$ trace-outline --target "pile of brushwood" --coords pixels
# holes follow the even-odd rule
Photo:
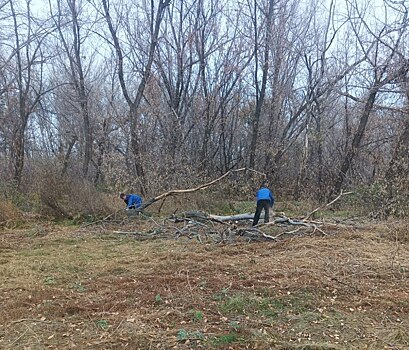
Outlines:
[[[154,203],[164,201],[167,197],[199,191],[208,188],[229,175],[233,171],[244,171],[249,169],[244,168],[233,170],[212,181],[194,188],[169,191],[146,201],[137,210],[119,211],[91,224],[98,225],[104,229],[116,234],[131,235],[137,239],[177,239],[183,237],[199,240],[201,242],[222,242],[233,243],[241,240],[252,241],[263,241],[285,239],[291,237],[311,235],[327,235],[337,231],[341,228],[348,227],[354,223],[336,220],[318,221],[313,219],[315,213],[332,205],[344,195],[350,194],[352,192],[342,192],[330,202],[313,210],[302,218],[291,218],[283,213],[276,213],[269,223],[261,223],[253,227],[252,222],[254,215],[253,213],[223,216],[211,214],[199,211],[188,211],[173,214],[169,217],[156,219],[146,214],[145,209]],[[89,229],[91,223],[87,223],[81,227]],[[136,220],[140,222],[136,225]],[[138,230],[133,229],[138,226]]]

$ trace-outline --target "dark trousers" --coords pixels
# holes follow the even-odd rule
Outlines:
[[[270,200],[259,200],[258,202],[257,200],[257,205],[256,210],[253,221],[253,226],[257,225],[259,220],[262,209],[265,211],[264,222],[267,223],[269,222],[269,212],[271,204]]]

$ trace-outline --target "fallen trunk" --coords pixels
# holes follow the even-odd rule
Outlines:
[[[193,219],[200,220],[209,220],[223,223],[231,221],[252,220],[254,219],[254,213],[248,213],[224,216],[218,215],[209,214],[204,212],[196,211],[187,211],[182,213],[178,216],[173,215],[172,217],[177,220]],[[293,225],[312,226],[309,222],[305,220],[293,219],[287,217],[282,213],[281,215],[273,218],[268,224],[285,223]],[[260,219],[264,219],[264,213],[260,214]],[[266,225],[266,223],[261,223],[258,225]]]

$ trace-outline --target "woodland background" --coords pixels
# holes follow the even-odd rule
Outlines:
[[[218,177],[231,169],[247,167],[266,174],[269,184],[278,198],[326,202],[345,189],[354,190],[356,203],[377,217],[404,216],[408,213],[409,90],[408,3],[395,1],[246,0],[242,1],[192,0],[87,0],[0,0],[0,222],[5,222],[17,214],[17,210],[63,217],[101,214],[112,210],[112,196],[121,191],[138,192],[146,198],[174,188],[188,188]],[[252,198],[260,179],[248,175],[232,175],[216,192],[224,198]]]

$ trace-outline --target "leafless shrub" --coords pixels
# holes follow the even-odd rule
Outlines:
[[[26,190],[32,198],[34,209],[45,215],[57,218],[74,218],[105,215],[112,212],[112,207],[105,195],[97,191],[94,185],[85,179],[71,174],[62,175],[57,168],[50,166],[43,165],[34,170],[31,183],[36,185]]]
[[[3,226],[8,226],[15,223],[21,219],[21,213],[19,209],[17,209],[15,205],[9,200],[1,200],[0,198],[0,227]]]

